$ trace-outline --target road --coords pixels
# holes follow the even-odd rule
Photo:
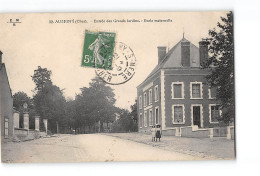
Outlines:
[[[136,142],[115,137],[98,134],[84,134],[80,135],[65,135],[57,137],[47,138],[43,138],[36,140],[24,142],[17,143],[10,142],[2,144],[2,162],[11,163],[21,163],[30,162],[34,163],[55,162],[95,162],[100,161],[104,162],[117,161],[153,161],[176,160],[199,160],[204,158],[194,157],[194,156],[177,152],[163,150],[149,145]]]

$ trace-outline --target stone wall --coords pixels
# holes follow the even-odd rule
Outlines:
[[[19,128],[15,128],[14,131],[14,139],[16,140],[23,141],[36,139],[40,138],[40,132],[35,130],[30,130]]]
[[[209,138],[210,132],[208,129],[199,129],[195,131],[192,130],[192,127],[181,127],[181,136],[184,137],[188,137],[203,138]]]

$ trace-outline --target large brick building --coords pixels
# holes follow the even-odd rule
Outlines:
[[[8,138],[12,137],[14,132],[13,125],[13,99],[9,83],[5,65],[6,64],[2,63],[2,53],[0,50],[0,109],[1,129],[1,137]]]
[[[217,118],[221,114],[215,98],[215,90],[209,88],[205,83],[205,76],[210,72],[205,69],[201,69],[201,63],[208,58],[208,47],[204,41],[199,42],[199,48],[183,37],[176,45],[167,52],[166,51],[166,47],[158,47],[158,64],[141,84],[137,87],[138,109],[138,116],[139,132],[150,132],[151,126],[157,124],[161,125],[163,135],[190,136],[197,136],[206,137],[212,135],[209,129],[219,125]]]

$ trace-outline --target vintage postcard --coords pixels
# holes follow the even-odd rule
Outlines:
[[[1,162],[6,163],[84,162],[153,161],[196,160],[235,160],[235,110],[233,13],[229,11],[210,11],[208,12],[142,12],[98,13],[13,13],[0,14],[0,106],[1,128]]]

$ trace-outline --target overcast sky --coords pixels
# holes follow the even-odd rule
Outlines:
[[[116,41],[125,43],[132,49],[136,57],[136,72],[132,79],[121,85],[110,86],[115,89],[115,92],[117,101],[116,105],[120,107],[129,109],[129,106],[133,104],[137,94],[136,88],[147,76],[156,65],[158,61],[157,54],[157,46],[168,46],[173,47],[182,37],[184,31],[185,37],[197,46],[200,39],[208,36],[208,30],[215,27],[221,16],[225,16],[226,12],[205,12],[201,13],[197,12],[159,13],[137,13],[77,13],[71,14],[67,13],[63,14],[0,14],[0,49],[3,53],[3,61],[6,65],[10,84],[13,94],[19,91],[23,91],[31,97],[33,96],[33,90],[35,86],[31,78],[32,73],[38,66],[45,67],[52,71],[52,77],[53,83],[63,89],[66,97],[74,99],[76,94],[80,92],[80,88],[85,86],[88,87],[90,81],[95,75],[95,70],[92,68],[80,67],[83,48],[84,30],[116,32]],[[171,19],[173,22],[161,23],[93,23],[94,19],[99,20],[104,19],[117,20],[126,19]],[[89,23],[81,24],[49,24],[49,20],[66,20],[72,19],[87,20]],[[20,19],[21,23],[14,27],[8,23],[9,19]]]

